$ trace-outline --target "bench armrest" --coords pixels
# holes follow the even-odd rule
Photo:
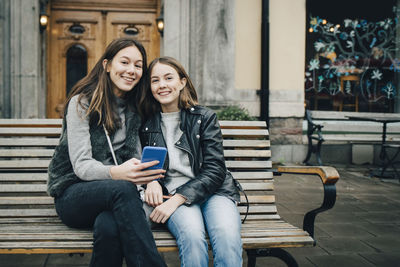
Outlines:
[[[324,187],[324,199],[322,205],[318,208],[312,210],[306,213],[304,217],[303,224],[303,230],[307,231],[314,239],[314,224],[316,215],[321,212],[331,209],[334,205],[336,200],[336,188],[335,184],[339,179],[339,175],[336,169],[332,167],[322,166],[279,166],[278,171],[282,173],[315,174],[319,175]]]
[[[324,166],[279,166],[278,168],[278,172],[283,173],[288,173],[309,174],[318,174],[323,184],[335,184],[339,179],[339,175],[337,171],[334,167]]]

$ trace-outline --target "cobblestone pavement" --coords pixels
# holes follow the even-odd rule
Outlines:
[[[368,167],[346,166],[336,166],[341,176],[337,186],[337,199],[334,208],[317,216],[316,220],[315,237],[317,241],[317,247],[287,249],[296,259],[301,267],[315,266],[324,267],[349,266],[353,267],[384,266],[400,266],[400,185],[398,180],[384,180],[369,177]],[[289,175],[275,176],[275,187],[278,211],[283,218],[294,225],[301,227],[304,213],[321,205],[323,195],[321,183],[317,176]],[[76,255],[71,257],[67,255],[0,255],[0,267],[69,267],[88,266],[90,259],[90,253],[82,256]],[[287,266],[279,260],[272,258],[259,258],[256,266]],[[162,253],[169,267],[180,266],[177,252]],[[246,263],[247,258],[244,254],[244,262]]]

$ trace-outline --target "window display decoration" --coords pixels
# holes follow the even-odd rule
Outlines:
[[[366,102],[376,102],[382,99],[393,99],[398,92],[398,83],[395,77],[400,70],[400,30],[398,17],[390,18],[376,22],[370,22],[366,20],[346,19],[340,24],[334,24],[322,18],[316,17],[310,17],[308,30],[313,36],[313,40],[317,40],[313,44],[315,53],[313,58],[306,62],[305,83],[306,93],[311,91],[333,95],[341,93],[356,94]],[[350,91],[349,80],[357,81]],[[354,79],[344,79],[350,77]]]

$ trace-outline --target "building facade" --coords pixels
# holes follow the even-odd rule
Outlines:
[[[310,67],[316,59],[315,44],[320,37],[310,36],[309,29],[316,26],[314,18],[322,24],[325,9],[312,9],[316,2],[311,0],[114,0],[0,0],[0,118],[52,118],[60,116],[66,96],[73,84],[91,68],[107,44],[114,38],[122,36],[131,36],[141,41],[147,50],[150,60],[161,55],[173,56],[183,63],[198,89],[201,104],[216,108],[231,105],[239,105],[249,110],[250,114],[269,122],[274,161],[300,162],[304,159],[306,147],[302,140],[305,103],[318,103],[318,93],[311,94],[307,84],[310,74]],[[162,34],[157,28],[157,19],[163,19],[164,26]],[[47,24],[41,26],[39,19],[41,15],[47,15]],[[340,77],[336,76],[333,80],[340,87]],[[333,103],[334,93],[327,98],[329,103]],[[328,103],[319,106],[326,109]],[[397,7],[397,1],[392,1]],[[354,85],[350,82],[349,88]]]

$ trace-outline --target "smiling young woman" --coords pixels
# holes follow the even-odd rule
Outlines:
[[[189,77],[181,64],[171,57],[162,57],[152,61],[149,67],[149,87],[146,92],[139,107],[147,119],[141,127],[140,134],[142,145],[162,146],[168,148],[167,169],[165,178],[160,181],[155,181],[148,183],[145,193],[146,211],[151,221],[158,223],[164,223],[175,237],[179,248],[179,253],[182,266],[208,266],[208,245],[206,239],[206,230],[209,235],[214,257],[214,266],[242,266],[242,246],[240,234],[241,223],[239,213],[236,206],[239,196],[233,177],[226,169],[223,151],[221,130],[215,113],[209,109],[198,105],[196,91]],[[166,190],[170,197],[163,203],[163,194]]]
[[[123,98],[125,94],[133,89],[137,85],[141,78],[143,74],[143,61],[142,56],[138,48],[134,46],[130,46],[123,49],[118,52],[115,56],[113,60],[103,59],[103,66],[109,74],[111,80],[113,84],[113,93],[118,97]]]
[[[111,42],[90,73],[73,87],[65,106],[62,135],[49,166],[48,193],[54,197],[57,212],[61,220],[68,226],[78,228],[93,228],[94,242],[90,266],[102,267],[121,266],[124,258],[128,266],[166,266],[159,254],[150,229],[145,218],[137,185],[145,184],[161,177],[164,170],[143,170],[158,163],[157,161],[139,163],[141,148],[138,135],[141,120],[136,111],[136,106],[144,89],[142,76],[147,70],[146,52],[141,44],[129,38],[120,38]]]

